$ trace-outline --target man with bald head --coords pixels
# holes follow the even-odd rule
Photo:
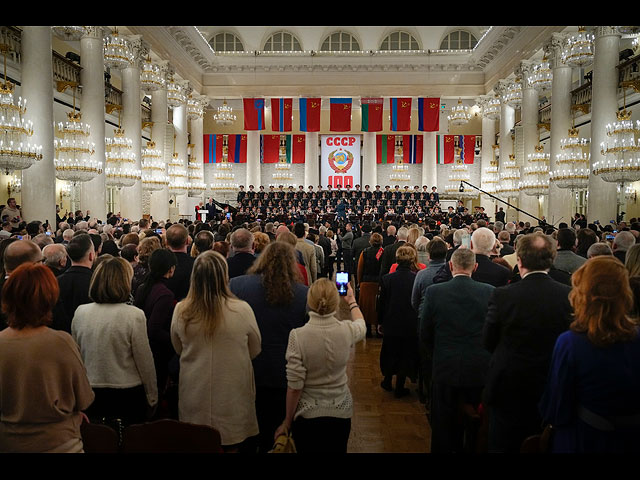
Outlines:
[[[518,453],[524,439],[531,435],[541,433],[541,420],[538,410],[538,404],[546,383],[552,354],[557,337],[568,328],[572,318],[572,311],[569,301],[570,286],[556,281],[548,275],[553,265],[557,252],[551,239],[543,233],[525,234],[517,243],[516,252],[518,269],[522,278],[520,281],[495,289],[490,298],[483,334],[484,347],[493,354],[485,386],[485,403],[489,408],[489,452]]]
[[[475,230],[471,236],[470,246],[472,251],[475,253],[478,266],[472,275],[472,279],[483,283],[487,283],[496,287],[507,285],[509,281],[511,273],[509,269],[492,261],[491,256],[493,250],[496,245],[497,240],[493,231],[486,227],[480,227]],[[450,280],[452,276],[449,264],[447,262],[434,277],[433,283],[441,283]]]
[[[189,237],[187,228],[183,225],[178,223],[170,226],[166,231],[165,237],[166,237],[167,248],[175,254],[177,260],[177,264],[173,275],[166,283],[167,287],[174,293],[176,301],[180,301],[185,298],[189,290],[191,273],[193,268],[193,264],[195,259],[188,254]]]
[[[627,250],[636,243],[636,239],[634,235],[629,231],[621,231],[616,234],[613,243],[612,248],[614,256],[620,260],[623,264],[625,263],[626,255]]]
[[[247,228],[239,228],[232,233],[230,241],[232,253],[227,260],[229,271],[229,278],[233,278],[239,276],[244,275],[248,269],[252,266],[256,258],[254,254],[254,235]]]
[[[66,270],[68,258],[66,249],[64,245],[53,243],[55,244],[46,245],[42,250],[45,265],[50,268],[56,277],[63,273]]]

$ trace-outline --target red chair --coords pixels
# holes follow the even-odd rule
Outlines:
[[[169,419],[163,419],[157,421],[129,426],[124,429],[121,449],[121,453],[223,453],[220,434],[215,428],[209,426],[192,424]]]

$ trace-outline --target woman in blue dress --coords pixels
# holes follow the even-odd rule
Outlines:
[[[622,263],[613,257],[597,256],[587,261],[572,277],[573,290],[569,294],[575,317],[569,330],[558,337],[553,354],[547,387],[539,405],[543,419],[554,428],[552,451],[561,453],[610,452],[640,452],[640,339],[638,326],[628,315],[634,303],[627,272]]]

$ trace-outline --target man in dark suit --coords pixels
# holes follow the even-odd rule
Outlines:
[[[408,230],[405,226],[398,229],[396,237],[396,242],[392,244],[385,247],[382,255],[381,260],[380,277],[381,277],[389,272],[391,267],[396,261],[396,253],[399,248],[406,243],[408,236]]]
[[[72,320],[76,310],[79,305],[91,303],[89,296],[89,287],[92,275],[92,269],[96,256],[95,245],[90,235],[82,233],[74,236],[66,247],[67,253],[71,260],[71,266],[62,274],[57,277],[60,290],[59,300],[53,311],[52,328],[70,333]]]
[[[499,221],[503,223],[505,222],[505,215],[506,215],[503,209],[503,207],[499,207],[499,209],[497,213],[496,211],[495,217],[495,221]]]
[[[492,262],[490,256],[497,240],[493,231],[485,227],[480,227],[472,233],[470,243],[471,249],[476,255],[476,260],[478,266],[472,275],[473,279],[480,282],[487,283],[496,287],[503,286],[508,283],[511,273],[509,269],[501,265]],[[449,265],[447,262],[433,279],[434,283],[441,283],[450,280],[452,276]]]
[[[194,260],[187,252],[190,237],[189,237],[187,229],[184,225],[178,223],[172,225],[166,230],[166,237],[167,247],[176,255],[177,263],[173,276],[167,280],[166,285],[174,294],[176,301],[180,301],[185,298],[189,290],[190,284],[190,279],[193,266]]]
[[[386,232],[383,236],[383,247],[394,244],[396,240],[396,226],[392,225],[389,225],[386,230]]]
[[[548,273],[553,264],[556,251],[550,238],[543,234],[527,234],[517,242],[517,264],[522,280],[507,286],[495,289],[490,299],[483,335],[483,343],[492,356],[485,387],[485,402],[489,408],[489,451],[518,453],[522,443],[528,436],[540,433],[541,421],[537,406],[545,386],[553,349],[558,335],[567,330],[571,321],[572,311],[568,297],[571,287],[553,280]]]
[[[247,270],[252,266],[256,258],[254,254],[254,236],[250,231],[244,228],[239,228],[233,232],[230,239],[232,254],[227,260],[229,271],[229,279],[246,274]]]
[[[361,254],[363,250],[369,246],[369,242],[371,235],[371,225],[368,223],[364,223],[361,228],[362,234],[354,240],[352,244],[353,260],[352,264],[353,266],[353,274],[357,273],[358,262]],[[354,277],[358,277],[355,274]]]
[[[498,233],[497,237],[499,242],[501,243],[500,256],[501,257],[512,254],[516,251],[514,249],[509,243],[511,239],[510,233],[505,230],[503,230]]]
[[[482,333],[489,299],[494,289],[491,285],[475,281],[470,277],[478,265],[475,260],[475,255],[469,248],[460,248],[453,254],[449,264],[453,277],[449,282],[428,286],[420,303],[419,322],[420,337],[432,359],[431,431],[431,453],[463,453],[464,431],[458,419],[461,404],[466,405],[474,412],[480,403],[486,374],[489,365],[490,355],[482,345]]]
[[[207,217],[207,221],[214,220],[219,212],[218,208],[217,208],[215,203],[213,202],[213,198],[209,198],[208,202],[207,203],[204,208],[208,211]]]

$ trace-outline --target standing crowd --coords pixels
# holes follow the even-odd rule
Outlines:
[[[0,244],[2,277],[0,329],[0,452],[83,452],[81,422],[131,425],[168,417],[217,429],[225,452],[268,453],[279,434],[291,432],[299,452],[346,453],[354,408],[346,368],[354,345],[368,337],[381,337],[381,388],[399,398],[412,395],[411,385],[425,407],[431,427],[431,453],[472,451],[519,452],[527,439],[551,428],[553,452],[640,451],[640,342],[637,318],[640,306],[640,223],[608,225],[589,224],[578,214],[574,223],[556,228],[481,218],[463,225],[379,222],[321,224],[235,223],[229,220],[158,222],[145,218],[132,222],[110,214],[105,224],[82,212],[56,219],[56,226],[6,217]],[[333,280],[336,270],[350,273],[347,294],[341,297]]]

